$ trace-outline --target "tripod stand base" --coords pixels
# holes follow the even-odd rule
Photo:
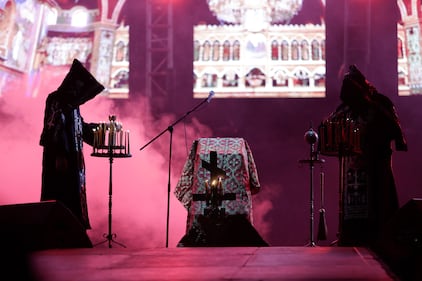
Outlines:
[[[307,247],[317,247],[316,243],[314,242],[310,242],[305,245]]]
[[[112,248],[112,243],[114,243],[124,248],[126,248],[127,247],[123,244],[112,239],[116,237],[116,234],[104,234],[103,236],[107,239],[105,240],[100,242],[94,245],[94,247],[105,243],[108,242],[108,247],[111,248]]]

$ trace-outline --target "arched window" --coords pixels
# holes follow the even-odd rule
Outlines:
[[[317,70],[314,75],[314,86],[317,87],[325,87],[325,83],[326,79],[325,74],[325,70],[320,69],[322,70],[319,71]]]
[[[281,59],[285,61],[289,59],[289,43],[285,40],[283,40],[281,44]]]
[[[112,76],[112,80],[113,88],[128,88],[129,86],[129,75],[128,71],[124,70],[120,70],[113,78]]]
[[[200,52],[200,44],[198,40],[195,40],[194,43],[194,61],[198,61],[199,60]]]
[[[299,70],[294,73],[294,86],[299,87],[308,87],[310,84],[309,74],[304,70]]]
[[[403,70],[399,70],[398,77],[398,85],[403,86],[405,86],[407,83],[407,76]]]
[[[233,59],[234,61],[238,61],[240,58],[240,43],[237,39],[234,43],[233,48]]]
[[[245,83],[246,87],[260,87],[265,86],[266,78],[265,74],[258,68],[253,68],[246,76],[246,81]]]
[[[227,71],[223,76],[222,82],[222,86],[225,87],[237,87],[238,85],[239,76],[238,76],[236,72],[232,71]]]
[[[210,73],[205,73],[202,77],[202,87],[206,88],[211,87],[216,87],[217,85],[217,80],[218,78],[216,74]]]
[[[324,60],[326,59],[326,44],[325,40],[322,40],[321,43],[321,59]]]
[[[273,40],[271,46],[271,59],[274,60],[278,60],[279,58],[279,45],[277,41],[275,40]]]
[[[230,59],[230,42],[227,40],[225,40],[223,44],[223,60],[225,61],[229,61]]]
[[[125,46],[124,42],[120,41],[116,44],[115,60],[116,62],[120,62],[124,61],[125,57]]]
[[[319,60],[320,58],[320,52],[319,47],[320,49],[319,42],[317,40],[313,40],[311,44],[312,56],[312,60]]]
[[[218,61],[220,58],[220,42],[217,40],[216,39],[213,43],[212,58],[213,61]]]
[[[203,45],[203,55],[202,60],[205,61],[209,61],[210,59],[210,53],[211,45],[209,41],[205,41]]]
[[[274,87],[287,87],[288,85],[288,80],[289,82],[288,76],[286,72],[281,70],[279,70],[273,75],[272,79],[272,83]]]
[[[292,43],[292,60],[298,60],[299,58],[299,45],[297,41],[295,39]]]
[[[301,43],[301,59],[304,60],[309,60],[309,45],[307,41],[305,40],[304,39]]]

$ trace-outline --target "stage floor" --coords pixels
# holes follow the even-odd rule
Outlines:
[[[397,280],[381,262],[367,248],[351,247],[224,247],[178,248],[161,248],[133,250],[116,245],[111,248],[104,247],[94,248],[46,250],[32,253],[29,258],[29,264],[36,270],[36,276],[31,280],[44,281],[101,281],[162,280],[309,280]]]

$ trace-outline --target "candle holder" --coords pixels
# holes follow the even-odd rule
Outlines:
[[[109,123],[103,122],[99,123],[96,129],[94,129],[94,136],[93,151],[91,155],[97,157],[107,157],[120,158],[131,157],[130,151],[130,147],[129,138],[130,132],[127,130],[123,130],[123,125],[119,122],[116,121],[116,115],[109,115]]]
[[[116,121],[116,115],[109,115],[109,123],[101,122],[94,131],[94,139],[92,156],[109,158],[109,186],[108,233],[103,235],[106,239],[102,242],[95,244],[97,245],[108,242],[108,247],[112,249],[112,242],[124,247],[126,246],[114,240],[116,238],[116,234],[112,233],[112,166],[114,158],[126,158],[131,157],[130,151],[129,134],[128,130],[124,131],[122,124]]]

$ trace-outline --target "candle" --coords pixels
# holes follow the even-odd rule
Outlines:
[[[218,179],[218,193],[221,195],[223,195],[223,193],[222,180],[220,176]]]
[[[324,180],[325,182],[324,178],[325,174],[324,176],[324,172],[321,172],[320,175],[320,180],[321,196],[321,203],[322,207],[321,205],[322,208],[324,204]]]
[[[207,179],[205,182],[205,193],[208,194],[209,194],[209,184]]]
[[[97,133],[96,129],[93,129],[94,140],[93,145],[93,153],[95,153],[97,144]]]
[[[120,153],[122,153],[123,139],[123,131],[119,131],[120,139],[119,144],[118,144],[120,147]]]
[[[124,154],[127,154],[127,133],[125,130],[124,135]]]
[[[127,131],[127,152],[128,156],[130,153],[130,149],[129,134],[131,132]]]

